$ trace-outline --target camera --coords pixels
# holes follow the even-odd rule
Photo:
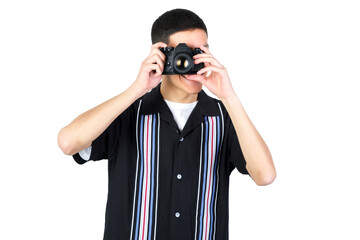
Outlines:
[[[200,69],[204,68],[204,63],[195,64],[194,61],[193,56],[201,53],[205,53],[199,48],[190,49],[185,43],[179,43],[176,48],[170,47],[159,48],[160,51],[163,52],[166,57],[165,62],[164,68],[163,75],[175,75],[192,74],[196,74]]]

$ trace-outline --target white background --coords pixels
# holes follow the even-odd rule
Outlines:
[[[279,175],[271,186],[257,187],[249,177],[234,171],[231,176],[230,199],[230,240],[291,239],[360,239],[359,227],[360,217],[359,111],[360,49],[360,10],[358,1],[305,0],[299,1],[161,1],[87,1],[73,0],[51,1],[5,1],[0,2],[0,102],[1,106],[0,143],[1,152],[0,181],[0,239],[98,240],[103,238],[105,208],[107,193],[107,160],[79,165],[69,156],[64,155],[57,144],[58,131],[83,112],[124,91],[136,78],[140,65],[151,49],[150,31],[153,21],[165,11],[178,7],[187,8],[197,13],[208,24],[210,51],[227,68],[234,87],[248,115],[270,148]]]

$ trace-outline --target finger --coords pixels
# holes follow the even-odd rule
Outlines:
[[[211,66],[203,68],[196,73],[200,75],[206,72],[212,71],[215,72],[220,72],[224,70],[225,69],[217,67],[215,66]]]
[[[163,70],[164,66],[165,62],[164,64],[165,59],[163,60],[160,55],[156,54],[157,62],[156,60],[157,65],[158,63]]]
[[[204,76],[202,75],[187,75],[186,79],[187,78],[189,80],[191,80],[199,82],[204,85],[206,82],[206,80]]]
[[[155,54],[159,55],[163,62],[165,62],[166,57],[164,53],[157,48],[156,49],[152,49],[149,55],[150,56]]]
[[[157,64],[150,64],[152,65],[148,65],[147,68],[147,72],[150,73],[151,71],[155,71],[155,76],[158,76],[162,74],[162,72],[163,72],[161,67]]]
[[[143,63],[142,64],[142,68],[147,72],[151,72],[149,71],[155,70],[156,66],[158,66],[162,72],[164,66],[165,65],[161,62],[159,57],[158,56],[158,60],[154,59],[156,58],[151,58],[155,60],[151,60],[150,58],[145,59]],[[159,62],[151,62],[153,61],[157,61]]]
[[[158,42],[154,44],[151,46],[151,49],[157,49],[161,47],[167,47],[167,44],[163,42]]]
[[[213,57],[213,55],[212,54],[200,53],[201,54],[197,54],[192,57],[195,59],[196,59],[204,57]]]
[[[161,66],[158,64],[153,64],[154,67],[152,67],[156,69],[154,69],[156,72],[155,76],[156,75],[157,76],[162,75],[163,71],[163,66]]]
[[[217,60],[211,57],[207,57],[203,58],[199,58],[194,61],[195,64],[204,63],[210,63],[210,64],[221,68],[222,67],[223,67]]]
[[[204,45],[202,45],[201,47],[200,45],[200,49],[206,53],[206,54],[210,54],[209,49],[209,48]]]
[[[161,66],[162,69],[164,66],[164,62],[158,54],[154,54],[154,55],[148,57],[146,61],[149,64],[157,64]]]
[[[205,61],[211,63],[218,66],[219,67],[223,67],[223,64],[222,66],[218,60],[217,62],[217,59],[211,54],[198,54],[194,56],[195,61],[199,59],[203,59],[210,58],[214,59],[214,61]]]
[[[161,76],[163,71],[161,69],[159,70],[155,70],[155,72],[154,76],[156,77]]]

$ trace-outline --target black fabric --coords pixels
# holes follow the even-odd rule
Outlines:
[[[104,239],[109,240],[141,239],[174,240],[200,239],[202,233],[214,235],[216,240],[228,240],[228,201],[229,177],[233,169],[237,168],[240,173],[247,174],[246,163],[231,120],[223,104],[218,100],[210,97],[202,90],[198,96],[199,100],[182,131],[180,132],[171,112],[160,93],[160,83],[157,87],[136,101],[125,111],[98,137],[93,141],[90,160],[108,159],[108,173],[109,177],[107,206],[106,210]],[[78,153],[72,156],[76,162],[80,164],[86,163]],[[139,220],[142,216],[146,220],[147,231],[141,227],[145,221]],[[142,208],[137,207],[144,203],[148,210],[141,213]],[[149,189],[147,196],[140,191],[141,186],[145,189]],[[143,145],[149,142],[153,143],[148,149]],[[146,156],[150,156],[150,161],[146,162]],[[143,196],[149,197],[149,201],[144,200]],[[206,167],[212,171],[207,174]],[[152,155],[145,155],[149,150]],[[150,175],[145,175],[146,168]],[[147,211],[148,219],[144,216]],[[149,185],[140,185],[145,183]]]

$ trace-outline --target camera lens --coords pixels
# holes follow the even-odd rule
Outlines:
[[[187,59],[178,59],[177,62],[176,66],[180,68],[186,68],[187,67],[189,63]]]
[[[174,58],[174,67],[177,73],[182,74],[184,74],[188,72],[192,69],[193,65],[192,57],[187,54],[181,53]]]

